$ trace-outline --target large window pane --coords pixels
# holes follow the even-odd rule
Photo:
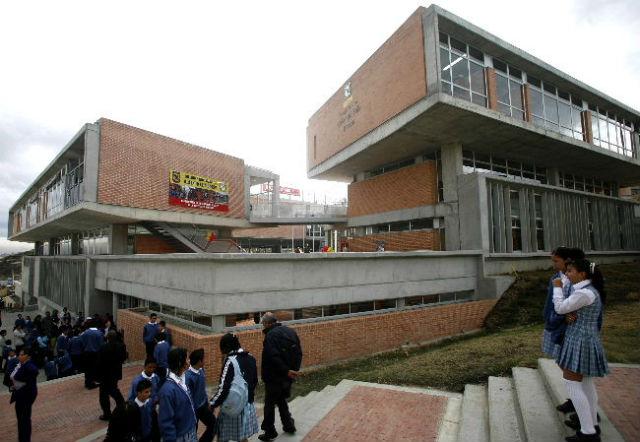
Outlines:
[[[510,81],[509,84],[511,95],[511,105],[519,109],[523,109],[523,105],[521,91],[521,86],[518,82]]]
[[[496,78],[497,100],[502,103],[509,104],[509,95],[508,82],[507,78],[497,74]]]
[[[453,88],[453,96],[457,98],[460,98],[465,100],[470,101],[470,93],[467,89],[463,89],[459,87],[455,86]]]
[[[572,128],[571,119],[571,110],[569,104],[565,103],[561,101],[558,101],[558,112],[560,125],[567,128]]]
[[[555,97],[551,97],[547,95],[544,95],[545,117],[550,122],[557,124],[558,122],[558,116],[557,101]]]
[[[448,83],[444,81],[442,81],[441,84],[441,89],[443,93],[448,93],[446,94],[452,95],[452,87],[451,83]]]
[[[470,62],[470,70],[471,84],[471,88],[473,92],[478,93],[482,95],[486,95],[485,81],[484,72],[484,68],[483,66],[473,62]]]
[[[507,104],[498,103],[498,109],[499,111],[507,116],[511,116],[511,110],[510,106],[506,105]]]
[[[449,55],[449,51],[440,48],[440,55],[442,70],[442,80],[446,81],[451,82],[451,71]]]
[[[573,109],[572,107],[572,125],[574,132],[582,133],[581,111],[581,110],[574,107]]]
[[[473,95],[472,93],[472,102],[478,105],[485,107],[487,106],[486,99],[485,97],[474,93]]]
[[[542,117],[544,116],[543,111],[542,96],[542,92],[532,88],[530,88],[529,91],[530,102],[530,106],[532,114],[536,116]]]
[[[607,122],[603,119],[599,118],[598,120],[599,128],[599,132],[600,136],[599,137],[601,141],[605,141],[606,142],[608,141],[607,128]]]
[[[458,86],[468,89],[470,88],[469,79],[469,72],[468,61],[464,58],[453,55],[456,59],[452,61],[452,67],[453,83]]]

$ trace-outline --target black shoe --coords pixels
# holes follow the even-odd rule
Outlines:
[[[277,432],[273,433],[266,433],[266,432],[258,436],[258,439],[262,441],[271,441],[276,439],[278,435],[278,433]]]
[[[578,430],[574,436],[571,436],[567,437],[564,439],[568,442],[601,442],[601,439],[599,434],[594,434],[588,435],[584,434],[579,431]]]
[[[569,398],[567,401],[562,404],[557,406],[556,409],[559,411],[563,413],[575,412],[575,409],[573,404],[571,400]]]
[[[293,418],[292,417],[290,422],[287,426],[283,426],[283,431],[286,433],[291,434],[295,434],[296,430],[295,426],[295,422]]]
[[[579,422],[579,417],[578,419],[577,413],[573,413],[569,415],[569,419],[575,422]],[[601,418],[598,412],[597,415],[597,422],[600,422],[601,420]]]
[[[575,421],[571,419],[564,421],[565,425],[575,430],[580,430],[581,427],[579,421]],[[596,431],[597,432],[595,433],[599,435],[601,430],[600,429],[599,425],[595,425],[594,427]]]
[[[109,421],[111,416],[109,415],[104,415],[104,414],[99,416],[99,419],[103,421]]]

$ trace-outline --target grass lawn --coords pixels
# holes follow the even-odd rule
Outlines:
[[[398,351],[335,365],[305,373],[294,385],[293,396],[304,395],[314,390],[319,391],[327,385],[334,385],[345,379],[391,384],[420,386],[458,392],[462,392],[466,383],[486,383],[488,376],[509,376],[512,366],[536,367],[538,358],[542,356],[540,349],[542,324],[535,324],[494,332],[489,332],[448,340],[436,345],[404,351]],[[640,302],[615,304],[606,309],[603,335],[605,348],[610,362],[640,363]],[[258,391],[258,396],[261,400],[264,392]]]

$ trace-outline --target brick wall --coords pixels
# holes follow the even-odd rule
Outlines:
[[[362,237],[352,238],[348,240],[347,245],[349,252],[375,252],[379,241],[384,241],[385,245],[385,251],[402,251],[425,250],[441,250],[441,236],[439,230],[423,230],[421,231],[393,232],[379,234],[367,235]]]
[[[244,163],[242,159],[237,158],[110,120],[100,118],[100,144],[98,190],[98,203],[149,209],[196,213],[222,217],[245,218],[244,195]],[[229,213],[199,209],[191,209],[169,204],[169,175],[171,169],[187,172],[227,182],[230,188],[229,197]]]
[[[172,253],[176,253],[177,251],[173,246],[169,244],[161,238],[156,236],[146,235],[136,235],[135,240],[135,254],[155,254]]]
[[[347,81],[351,83],[351,97],[345,97],[343,84],[310,119],[307,130],[307,164],[309,169],[321,163],[422,98],[426,96],[426,81],[422,16],[424,8],[418,8],[408,19]]]
[[[326,364],[395,349],[407,343],[414,344],[421,343],[480,329],[486,316],[495,304],[497,300],[476,301],[436,306],[376,315],[369,315],[337,320],[293,325],[301,340],[304,355],[303,368]],[[205,348],[205,368],[209,382],[216,382],[220,373],[222,361],[219,350],[219,342],[221,335],[201,335],[172,325],[168,319],[168,326],[172,331],[174,345],[184,347],[190,351],[197,348]],[[142,360],[145,356],[145,350],[141,340],[143,326],[148,320],[145,315],[129,310],[118,310],[117,325],[125,331],[125,340],[131,360]],[[243,347],[255,356],[259,365],[263,338],[261,330],[251,330],[237,333]]]
[[[348,218],[428,205],[437,204],[437,173],[435,160],[426,162],[387,173],[362,181],[351,183],[348,188]]]

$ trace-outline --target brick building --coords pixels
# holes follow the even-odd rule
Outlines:
[[[383,240],[387,250],[482,250],[488,253],[531,253],[550,250],[559,245],[573,245],[588,250],[640,250],[640,209],[618,190],[640,184],[639,138],[640,113],[443,9],[434,5],[418,8],[394,34],[358,68],[309,120],[307,131],[307,171],[310,178],[338,180],[349,183],[348,230],[342,232],[349,250],[372,251]]]

